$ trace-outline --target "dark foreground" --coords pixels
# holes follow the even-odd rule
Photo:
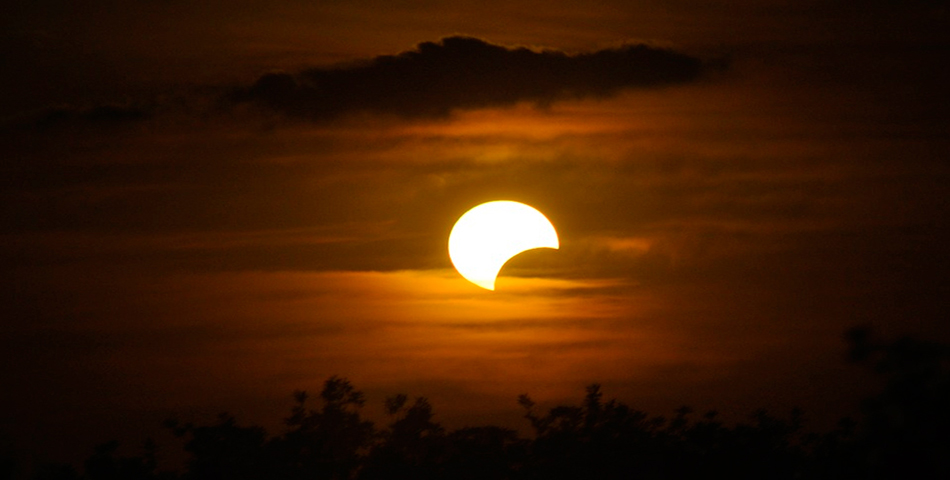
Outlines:
[[[119,457],[116,442],[101,445],[79,470],[66,464],[37,466],[33,478],[47,480],[107,480],[378,479],[670,479],[709,478],[748,479],[833,479],[950,478],[950,350],[948,346],[905,339],[889,343],[875,342],[864,329],[849,332],[852,359],[880,373],[887,381],[882,392],[866,401],[858,420],[842,419],[835,431],[809,434],[802,426],[802,412],[794,410],[786,417],[775,417],[760,410],[746,424],[724,425],[713,411],[698,415],[683,406],[672,419],[653,417],[613,400],[604,402],[598,385],[590,385],[580,406],[561,406],[540,413],[527,395],[518,398],[535,435],[523,439],[513,430],[493,426],[473,427],[447,431],[433,420],[432,406],[422,397],[410,402],[406,394],[386,398],[385,407],[392,421],[382,429],[360,417],[365,397],[345,379],[335,377],[328,379],[315,405],[304,391],[295,393],[296,403],[286,421],[287,431],[271,437],[259,426],[240,426],[232,416],[222,415],[211,425],[166,424],[182,441],[188,459],[183,471],[162,471],[156,467],[153,442],[147,441],[142,456]],[[24,472],[11,461],[0,463],[0,478],[16,478]]]

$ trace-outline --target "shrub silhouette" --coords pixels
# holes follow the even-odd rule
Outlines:
[[[444,430],[440,425],[432,421],[432,408],[426,398],[417,398],[412,406],[405,407],[406,395],[400,395],[386,400],[387,411],[394,419],[388,428],[378,433],[376,443],[367,459],[366,467],[361,473],[360,478],[372,479],[383,478],[407,478],[426,479],[443,477],[443,464],[446,463],[447,441]]]
[[[477,426],[448,431],[434,420],[433,406],[421,396],[410,403],[407,394],[392,395],[383,402],[390,423],[380,429],[360,416],[366,399],[347,379],[334,376],[325,381],[317,408],[310,408],[307,392],[295,392],[290,416],[285,419],[286,431],[270,438],[260,426],[239,426],[235,418],[224,413],[209,425],[198,426],[170,421],[165,425],[183,440],[188,459],[183,472],[157,471],[153,442],[146,442],[145,453],[138,457],[117,457],[115,441],[101,445],[86,462],[82,476],[69,466],[51,464],[38,469],[33,478],[47,480],[212,480],[273,479],[277,480],[486,479],[667,479],[721,477],[735,479],[847,479],[950,478],[950,350],[946,345],[903,339],[887,343],[873,338],[867,330],[857,328],[847,334],[851,359],[880,373],[885,381],[883,391],[865,402],[861,422],[843,418],[836,429],[825,433],[806,433],[803,427],[803,413],[795,408],[783,418],[758,410],[746,421],[728,427],[713,410],[697,417],[689,407],[680,407],[672,418],[651,416],[615,400],[604,401],[600,385],[590,385],[579,405],[560,405],[542,413],[526,393],[517,399],[534,434],[524,439],[513,430],[496,426]]]
[[[185,425],[181,427],[170,421],[169,425],[179,437],[187,438],[184,448],[189,455],[185,478],[191,478],[213,480],[237,480],[267,478],[271,473],[271,465],[265,451],[266,433],[263,428],[254,426],[248,427],[237,426],[235,418],[225,413],[220,415],[215,424],[206,426]]]
[[[348,380],[333,376],[327,380],[320,395],[324,406],[319,410],[308,410],[306,403],[308,396],[304,391],[295,392],[294,397],[297,403],[285,422],[291,429],[282,436],[272,440],[269,445],[275,464],[271,473],[273,478],[293,480],[300,479],[341,479],[350,478],[360,465],[364,453],[370,446],[375,433],[372,423],[361,418],[359,412],[365,403],[364,395],[355,389]]]
[[[866,473],[872,472],[882,478],[894,478],[909,475],[919,478],[950,478],[950,345],[904,338],[888,343],[873,338],[868,329],[858,328],[848,332],[847,336],[851,344],[851,358],[873,369],[885,378],[885,386],[880,394],[866,400],[863,407],[865,421],[859,426],[858,451]]]

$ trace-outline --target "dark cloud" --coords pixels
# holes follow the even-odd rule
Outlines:
[[[428,42],[419,44],[416,50],[378,57],[363,63],[311,69],[297,74],[272,73],[262,76],[250,87],[235,93],[230,99],[235,102],[259,104],[290,116],[320,120],[332,119],[346,113],[369,112],[413,117],[444,116],[453,110],[510,105],[525,101],[544,105],[561,99],[610,96],[626,88],[659,86],[691,81],[699,76],[703,68],[701,60],[686,55],[645,45],[632,45],[575,55],[553,50],[535,51],[525,48],[507,48],[469,37],[448,37],[438,43]]]
[[[38,113],[8,120],[0,126],[0,131],[11,131],[18,132],[29,131],[46,132],[57,129],[81,128],[85,127],[98,128],[123,125],[143,121],[153,117],[154,113],[150,108],[136,105],[102,104],[88,107],[63,106],[44,109]]]
[[[91,123],[102,124],[106,124],[123,123],[133,121],[143,120],[150,117],[150,113],[143,108],[131,106],[111,105],[101,105],[95,107],[83,110],[67,109],[59,109],[51,111],[43,117],[42,121],[47,124],[72,120],[86,121]]]

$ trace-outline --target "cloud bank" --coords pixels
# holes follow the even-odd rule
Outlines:
[[[507,48],[469,37],[449,37],[437,42],[420,43],[415,50],[393,55],[379,56],[362,63],[310,69],[296,74],[270,73],[262,76],[251,86],[232,93],[229,100],[237,104],[257,104],[289,116],[314,120],[329,120],[349,113],[364,112],[411,117],[443,117],[454,110],[515,105],[519,102],[532,102],[542,106],[563,99],[611,96],[624,89],[661,86],[691,81],[697,79],[704,67],[700,60],[686,55],[645,45],[632,45],[574,55],[552,50],[536,51],[525,48]]]

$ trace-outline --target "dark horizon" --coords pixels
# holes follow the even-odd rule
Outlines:
[[[385,421],[371,421],[367,416],[368,397],[344,377],[330,376],[316,396],[300,390],[293,392],[294,405],[276,430],[245,422],[227,411],[197,423],[168,418],[162,425],[175,439],[162,445],[149,436],[134,453],[115,439],[98,445],[81,464],[42,462],[25,465],[9,450],[0,459],[1,478],[38,478],[45,480],[107,479],[174,480],[287,478],[418,479],[461,479],[652,478],[692,478],[698,475],[737,478],[920,478],[941,478],[950,468],[950,460],[941,453],[949,444],[945,434],[950,422],[950,345],[904,338],[890,341],[876,338],[869,327],[848,330],[849,361],[880,376],[880,389],[863,400],[858,415],[841,417],[832,428],[821,431],[808,427],[808,413],[796,408],[778,413],[759,408],[738,422],[725,421],[718,410],[699,412],[683,404],[671,416],[653,415],[606,396],[599,383],[588,385],[580,403],[543,408],[526,393],[516,399],[530,433],[502,425],[482,423],[455,428],[444,426],[429,399],[402,394],[388,395],[382,403]]]

